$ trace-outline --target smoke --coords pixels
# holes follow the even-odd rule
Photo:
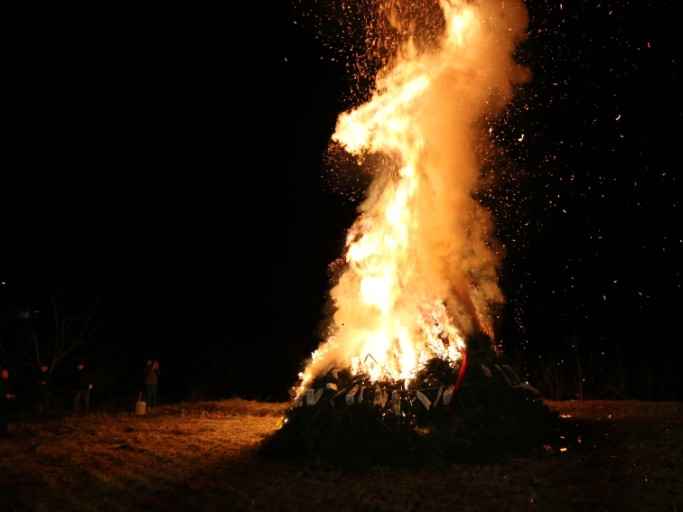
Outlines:
[[[339,116],[333,140],[360,161],[372,154],[383,154],[395,164],[377,168],[357,220],[348,233],[344,266],[330,294],[335,308],[329,335],[309,363],[302,383],[333,367],[348,367],[369,355],[381,363],[383,376],[408,379],[425,353],[435,355],[434,340],[448,338],[447,347],[462,346],[463,337],[476,331],[492,332],[491,308],[505,300],[497,282],[501,253],[493,239],[493,220],[489,211],[473,198],[480,184],[480,163],[475,149],[486,135],[481,122],[484,117],[502,110],[512,97],[515,85],[528,79],[528,71],[513,61],[514,48],[524,37],[528,18],[522,0],[442,0],[430,10],[416,10],[410,0],[392,0],[380,3],[378,17],[385,20],[386,40],[391,40],[398,50],[376,76],[374,92],[368,102]]]

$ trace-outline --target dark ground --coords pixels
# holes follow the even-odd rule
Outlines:
[[[105,511],[152,510],[577,510],[683,510],[683,476],[678,467],[683,456],[683,403],[622,401],[550,402],[566,421],[566,438],[529,456],[492,464],[454,465],[448,468],[412,470],[376,467],[360,472],[344,472],[335,469],[264,461],[254,453],[260,441],[277,427],[284,405],[230,399],[226,401],[163,406],[148,417],[103,413],[15,425],[13,439],[0,441],[0,509],[14,511],[91,510]]]

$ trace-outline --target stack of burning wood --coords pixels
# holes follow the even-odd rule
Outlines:
[[[427,362],[407,386],[402,382],[371,382],[367,375],[353,375],[348,369],[333,370],[315,380],[287,411],[282,427],[263,446],[269,454],[312,457],[319,460],[370,463],[403,462],[407,460],[479,458],[530,446],[542,446],[542,441],[555,418],[544,405],[539,393],[527,382],[523,382],[512,368],[491,351],[468,350],[468,356],[455,366],[443,359],[435,358]]]
[[[364,405],[373,407],[384,417],[391,415],[411,421],[424,416],[440,407],[447,408],[453,403],[454,397],[460,389],[465,365],[451,366],[450,362],[437,358],[430,360],[407,387],[401,382],[370,382],[368,376],[363,374],[353,375],[347,370],[333,370],[315,381],[293,404],[293,408],[305,407],[338,408],[356,405]],[[468,370],[483,379],[527,393],[529,397],[539,397],[540,393],[527,382],[523,382],[510,365],[501,363],[488,365],[480,363],[478,368],[472,367]]]
[[[448,406],[455,391],[455,379],[441,383],[437,388],[432,386],[426,387],[410,386],[406,388],[402,382],[383,382],[371,383],[367,376],[362,374],[353,376],[347,370],[332,370],[328,374],[317,380],[294,402],[293,407],[330,407],[335,408],[365,404],[370,405],[382,413],[405,417],[407,411],[411,411],[420,406],[428,410],[439,405]]]
[[[357,375],[353,376],[347,371],[333,370],[323,377],[317,380],[294,402],[293,407],[328,407],[335,408],[365,404],[370,405],[382,413],[405,417],[407,412],[413,410],[419,406],[428,410],[439,405],[448,406],[452,399],[455,389],[455,379],[449,385],[442,383],[438,387],[420,388],[413,386],[406,388],[402,382],[385,382],[371,383],[366,375]]]

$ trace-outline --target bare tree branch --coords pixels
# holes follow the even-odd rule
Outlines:
[[[54,294],[50,299],[53,318],[54,331],[50,336],[46,333],[45,337],[38,336],[35,330],[33,330],[33,343],[39,365],[45,352],[40,349],[51,346],[49,361],[49,374],[53,373],[63,360],[81,346],[87,343],[95,327],[92,322],[100,298],[97,298],[95,304],[89,308],[87,315],[77,315],[67,316],[64,307],[59,305],[57,298]]]
[[[69,347],[64,350],[59,354],[55,356],[54,363],[55,366],[59,364],[62,360],[77,348],[83,344],[83,342],[79,340],[75,340]]]

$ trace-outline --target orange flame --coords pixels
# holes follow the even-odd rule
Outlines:
[[[526,13],[521,1],[491,1],[439,0],[446,27],[437,49],[419,53],[412,39],[405,44],[394,61],[377,75],[374,94],[368,103],[340,115],[332,139],[360,159],[372,152],[391,156],[399,171],[387,167],[377,174],[360,209],[359,217],[347,235],[345,259],[348,265],[331,294],[336,307],[331,334],[314,353],[300,379],[299,394],[319,375],[335,368],[350,368],[355,373],[364,372],[372,380],[410,381],[423,363],[435,356],[457,364],[465,348],[464,337],[476,328],[491,332],[489,305],[503,300],[495,276],[498,258],[490,246],[491,216],[472,198],[479,174],[475,150],[476,122],[493,107],[495,98],[502,105],[508,100],[520,69],[510,57],[526,26]]]

